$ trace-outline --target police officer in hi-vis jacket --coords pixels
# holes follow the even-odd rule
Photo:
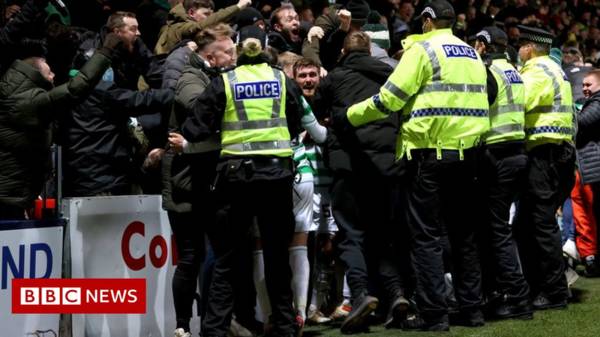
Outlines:
[[[198,100],[193,113],[183,125],[184,136],[191,141],[201,140],[216,132],[220,132],[221,144],[221,156],[215,188],[227,209],[229,219],[226,226],[207,230],[216,256],[216,262],[211,286],[209,292],[208,306],[202,334],[207,337],[226,336],[231,318],[233,299],[232,279],[239,248],[243,246],[255,216],[261,234],[264,257],[266,284],[272,310],[270,321],[273,325],[273,336],[293,336],[295,331],[290,283],[291,273],[288,258],[288,249],[295,227],[293,212],[293,169],[291,141],[301,129],[303,110],[300,91],[280,70],[270,66],[267,55],[262,52],[265,45],[265,34],[259,29],[249,28],[240,33],[241,54],[238,59],[236,68],[215,79]]]
[[[403,124],[398,137],[397,156],[407,158],[406,186],[408,205],[408,220],[412,244],[411,251],[417,284],[416,295],[419,316],[404,323],[404,328],[437,331],[449,330],[448,307],[445,294],[443,252],[441,237],[447,232],[452,248],[452,255],[454,288],[459,307],[458,323],[471,326],[483,325],[481,285],[481,273],[474,238],[474,222],[467,214],[474,202],[475,149],[484,133],[489,130],[488,105],[486,89],[486,69],[480,57],[474,49],[452,34],[451,28],[456,15],[451,4],[443,0],[434,0],[426,5],[421,14],[424,34],[410,36],[403,41],[404,54],[395,70],[377,94],[349,108],[346,116],[351,126],[357,126],[387,117],[390,113],[402,113]]]

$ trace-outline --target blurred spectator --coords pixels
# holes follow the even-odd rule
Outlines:
[[[579,235],[577,239],[577,246],[582,259],[585,263],[587,276],[600,276],[600,262],[598,258],[598,240],[597,219],[600,219],[600,202],[596,199],[600,192],[600,153],[599,149],[600,139],[599,135],[600,125],[600,70],[592,70],[586,74],[583,80],[583,93],[585,97],[585,102],[582,109],[577,118],[578,130],[576,141],[580,178],[583,185],[589,184],[594,198],[586,198],[592,206],[587,215],[590,220],[587,224],[576,224]]]
[[[290,4],[284,4],[272,12],[270,22],[271,26],[271,30],[268,35],[269,41],[269,46],[280,52],[290,51],[297,54],[301,54],[302,42],[302,38],[300,34],[300,19],[294,7]]]
[[[366,24],[368,16],[371,10],[369,4],[363,0],[350,0],[345,7],[338,5],[330,6],[328,13],[320,16],[315,20],[315,25],[309,32],[309,38],[314,30],[319,29],[320,33],[315,35],[319,38],[313,38],[311,41],[305,40],[302,50],[303,56],[311,59],[321,65],[326,69],[331,69],[339,59],[345,36],[351,32],[360,30],[363,25]]]
[[[236,16],[234,20],[237,26],[238,30],[246,26],[251,25],[255,25],[262,29],[263,31],[266,30],[266,23],[263,16],[259,11],[252,7],[247,7],[239,12]]]
[[[136,117],[143,114],[149,114],[170,108],[173,96],[173,89],[152,89],[140,91],[119,87],[114,81],[112,69],[109,69],[86,100],[72,109],[61,121],[58,136],[62,138],[64,169],[64,196],[76,197],[104,195],[124,195],[141,193],[139,183],[141,160],[135,161],[137,151],[130,124],[130,117]]]
[[[0,46],[2,50],[0,53],[0,73],[3,73],[10,64],[16,57],[15,50],[18,44],[27,34],[31,32],[33,23],[36,22],[36,19],[45,14],[44,10],[48,3],[48,0],[28,0],[17,13],[13,15],[13,19],[5,25],[3,24],[0,30]]]
[[[111,60],[122,41],[116,34],[109,34],[105,40],[104,44],[69,82],[56,87],[53,86],[54,75],[44,58],[45,48],[38,43],[29,43],[23,46],[30,54],[22,59],[15,61],[0,80],[0,104],[2,108],[0,116],[0,141],[3,145],[0,154],[0,219],[24,219],[24,211],[32,207],[33,202],[41,192],[47,175],[51,169],[50,148],[52,142],[51,131],[51,124],[69,105],[84,99],[98,82],[110,64]]]
[[[167,23],[161,30],[159,38],[155,48],[155,53],[158,55],[169,53],[177,43],[184,39],[191,39],[197,33],[204,28],[220,22],[225,22],[229,20],[237,13],[251,4],[251,0],[241,0],[235,5],[230,6],[213,14],[214,4],[212,0],[185,0],[171,9]]]
[[[582,105],[586,98],[585,98],[582,85],[584,77],[594,68],[585,64],[581,53],[576,47],[570,47],[563,50],[563,69],[571,85],[573,95],[573,99],[576,104]]]

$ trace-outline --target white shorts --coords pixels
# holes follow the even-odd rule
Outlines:
[[[331,203],[331,199],[329,194],[328,187],[316,187],[313,196],[313,222],[310,228],[310,231],[315,231],[318,233],[334,233],[338,231],[338,228],[332,213]]]
[[[312,175],[303,175],[297,174],[293,187],[293,211],[295,219],[295,232],[297,233],[308,232],[313,222],[313,201],[314,187]]]

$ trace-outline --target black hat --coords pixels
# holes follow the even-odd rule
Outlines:
[[[542,29],[522,25],[518,25],[520,33],[519,40],[522,41],[528,41],[540,44],[552,45],[554,39],[554,35],[547,31]]]
[[[362,0],[351,0],[346,4],[346,9],[351,12],[351,17],[353,23],[362,25],[366,23],[371,10],[369,5],[366,1]]]
[[[424,16],[429,17],[432,19],[449,19],[454,20],[456,17],[454,9],[452,5],[448,1],[444,0],[433,0],[426,4],[422,12],[416,19],[419,19]]]
[[[486,45],[490,45],[507,46],[508,42],[508,37],[504,31],[496,27],[492,26],[487,26],[489,27],[484,27],[481,31],[476,34],[476,38],[481,41],[485,43]]]
[[[47,48],[47,44],[45,40],[38,39],[24,38],[18,42],[16,50],[16,57],[20,59],[25,59],[31,57],[39,57],[44,58],[47,56],[48,52]]]
[[[264,21],[263,15],[256,9],[252,7],[247,7],[239,12],[236,16],[235,21],[239,29],[246,26],[253,25],[258,21]]]
[[[261,43],[262,49],[264,50],[267,44],[267,34],[263,30],[258,27],[253,25],[249,25],[241,28],[236,38],[236,43],[240,45],[245,39],[250,38],[254,38],[258,39]]]

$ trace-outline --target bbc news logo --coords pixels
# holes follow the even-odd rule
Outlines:
[[[146,314],[146,279],[12,279],[12,314],[49,313],[122,314]]]

